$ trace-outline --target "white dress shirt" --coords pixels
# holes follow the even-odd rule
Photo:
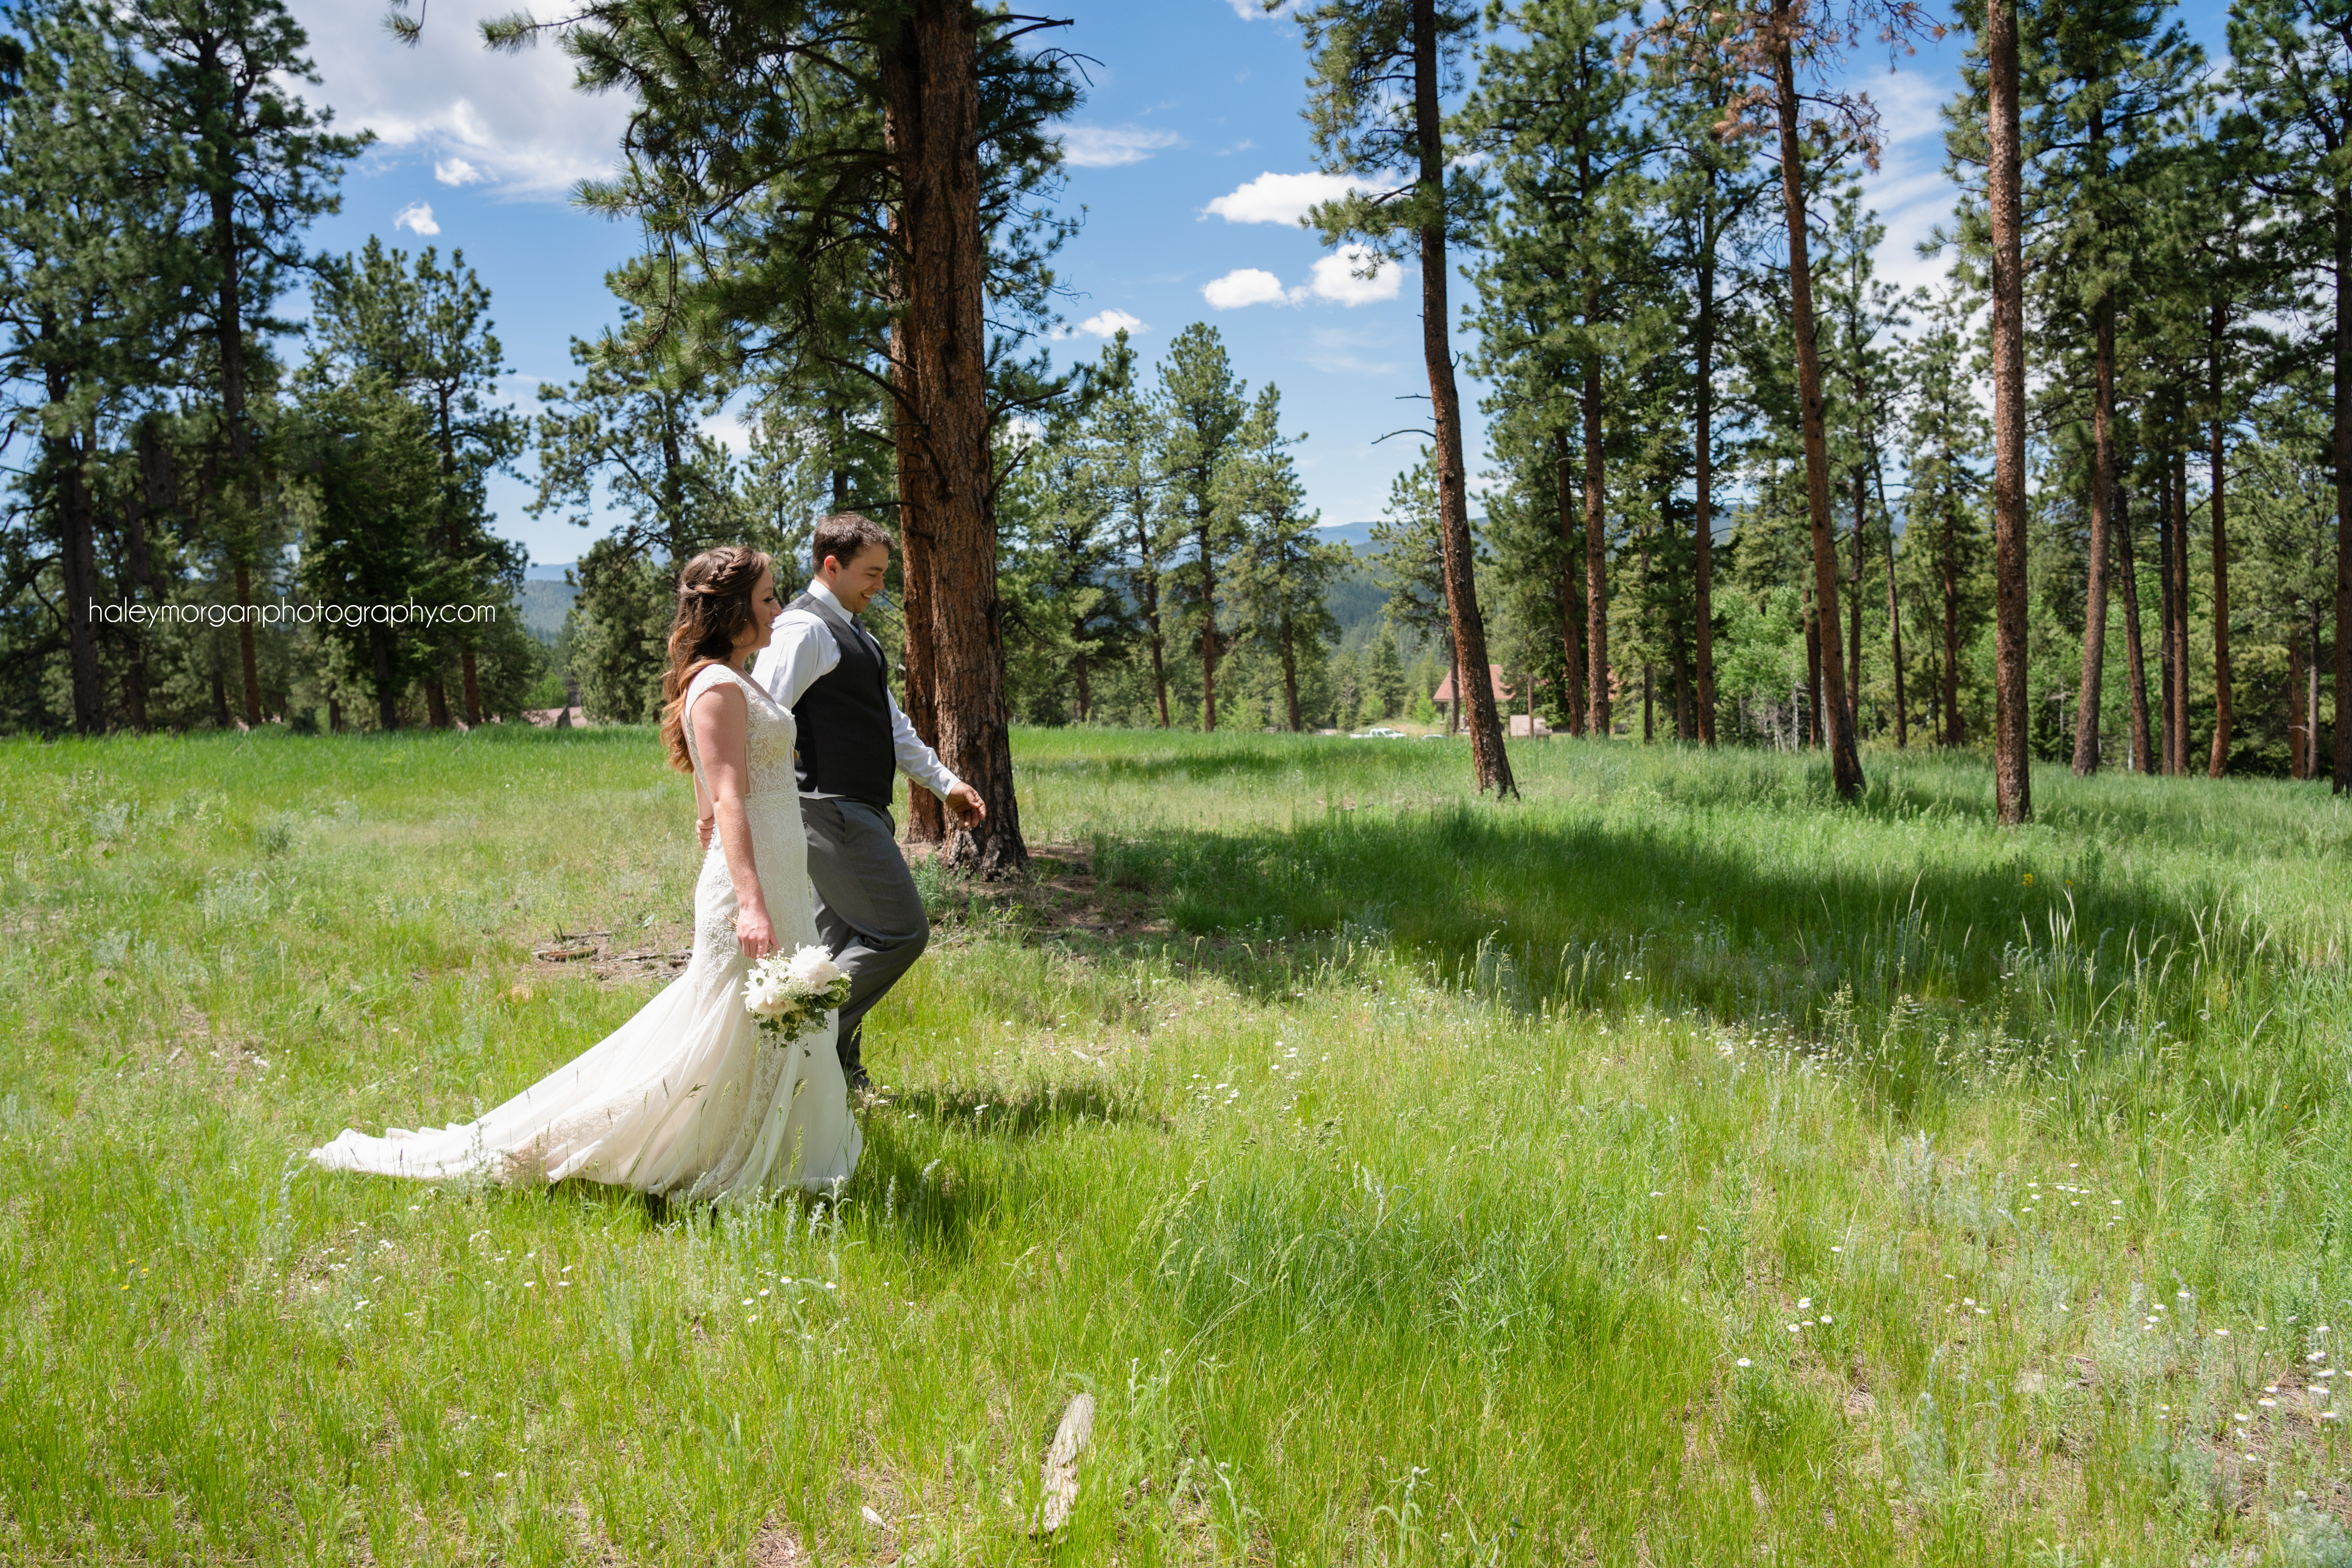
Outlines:
[[[788,609],[775,621],[769,645],[757,656],[751,675],[780,705],[791,710],[815,681],[835,670],[842,657],[832,628],[811,611]],[[942,799],[961,782],[921,739],[889,693],[886,682],[894,757],[899,770]],[[812,580],[806,589],[809,595],[847,616],[836,596],[824,582]],[[804,798],[825,798],[815,792],[803,792]]]

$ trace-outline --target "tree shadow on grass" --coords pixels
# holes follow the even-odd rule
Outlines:
[[[1171,959],[1213,969],[1261,999],[1288,994],[1316,967],[1404,959],[1433,978],[1512,1007],[1698,1012],[1722,1022],[1820,1040],[1880,1032],[1911,1014],[1915,1029],[2000,1026],[2012,1041],[2078,1041],[2133,975],[2131,958],[2196,948],[2198,907],[2128,876],[2105,874],[2095,845],[2073,862],[2033,864],[2009,845],[1979,846],[1945,858],[1917,849],[1920,835],[1874,847],[1874,824],[1851,816],[1825,826],[1818,814],[1673,814],[1652,827],[1623,827],[1560,810],[1461,806],[1417,813],[1338,815],[1281,829],[1169,830],[1100,847],[1097,874],[1147,889],[1173,930],[1160,949]],[[2152,998],[2182,1023],[2195,1011],[2185,986]]]

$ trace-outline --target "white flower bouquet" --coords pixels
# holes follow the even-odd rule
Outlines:
[[[787,1042],[817,1028],[826,1016],[848,1000],[850,978],[821,946],[806,945],[788,956],[778,951],[754,963],[745,983],[745,1005],[762,1031]]]

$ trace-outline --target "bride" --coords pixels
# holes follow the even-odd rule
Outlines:
[[[349,1129],[310,1156],[325,1168],[434,1179],[482,1171],[504,1181],[584,1179],[695,1199],[835,1186],[853,1173],[862,1147],[834,1043],[835,1017],[794,1042],[764,1037],[744,1007],[743,983],[752,960],[818,942],[793,763],[794,719],[745,673],[782,610],[768,555],[741,546],[720,546],[692,559],[681,574],[664,690],[662,734],[672,766],[695,775],[698,813],[715,815],[717,831],[696,888],[695,941],[688,970],[610,1037],[477,1121],[435,1130],[390,1129],[379,1139]]]

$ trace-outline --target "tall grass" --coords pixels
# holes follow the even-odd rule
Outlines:
[[[35,1561],[710,1562],[1531,1563],[2352,1563],[2352,1458],[2334,1367],[2352,1321],[2346,1194],[2352,1173],[2352,812],[2301,785],[2038,775],[2036,826],[1995,831],[1980,765],[1877,756],[1868,800],[1843,809],[1802,760],[1555,741],[1514,751],[1523,801],[1465,800],[1454,746],[1061,731],[1020,737],[1024,818],[1045,878],[1009,892],[934,877],[941,938],[868,1031],[887,1094],[857,1178],[837,1205],[667,1206],[598,1189],[404,1184],[311,1173],[299,1152],[340,1128],[462,1119],[583,1048],[644,1002],[661,969],[600,981],[530,957],[560,935],[660,953],[688,940],[690,801],[641,731],[124,741],[0,748],[0,807],[11,824],[0,950],[0,1559]],[[1101,1411],[1068,1531],[1034,1538],[1038,1463],[1063,1404],[1083,1388]]]

